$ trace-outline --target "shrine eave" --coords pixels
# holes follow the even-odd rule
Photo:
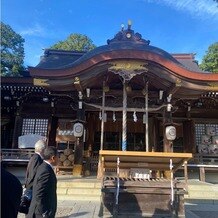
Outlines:
[[[45,69],[34,67],[29,67],[29,70],[32,77],[39,78],[51,78],[49,79],[72,77],[78,76],[88,70],[96,66],[117,60],[138,60],[152,63],[152,62],[157,64],[163,68],[163,70],[166,69],[171,73],[181,78],[201,81],[208,82],[214,82],[218,81],[218,74],[196,72],[188,70],[177,61],[170,58],[166,57],[162,54],[157,54],[156,52],[130,49],[124,50],[118,50],[108,51],[91,56],[89,59],[85,59],[84,61],[78,60],[73,65],[66,68],[54,69]],[[84,59],[84,57],[81,58]]]
[[[25,85],[23,84],[29,85],[33,85],[33,78],[29,77],[1,77],[1,84],[9,84],[20,85],[18,84]]]

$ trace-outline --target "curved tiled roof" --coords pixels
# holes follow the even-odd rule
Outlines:
[[[141,44],[136,44],[133,42],[126,42],[122,43],[115,43],[98,47],[86,53],[71,51],[66,52],[66,51],[51,50],[47,49],[44,56],[41,58],[40,63],[34,68],[43,69],[55,69],[53,70],[72,68],[96,56],[114,51],[120,51],[124,50],[131,51],[137,50],[138,51],[144,51],[144,52],[157,54],[164,58],[181,65],[181,63],[177,61],[174,57],[165,51],[159,48],[153,46]]]
[[[170,77],[175,76],[181,79],[206,82],[218,82],[218,74],[213,74],[201,71],[194,59],[194,54],[174,54],[172,55],[161,49],[150,45],[150,41],[142,39],[140,34],[133,31],[129,25],[127,29],[122,28],[115,36],[114,38],[108,41],[108,45],[104,45],[96,48],[88,52],[64,51],[52,50],[47,49],[39,64],[35,67],[29,67],[30,74],[34,77],[50,79],[73,78],[81,75],[88,74],[92,75],[90,71],[97,71],[99,66],[103,64],[107,65],[109,63],[119,60],[139,60],[146,63],[149,62],[150,65],[158,65],[162,72],[165,72],[165,77]],[[166,76],[166,71],[168,75]],[[95,76],[94,72],[93,76]]]
[[[78,59],[81,58],[86,52],[71,51],[57,50],[50,49],[46,49],[43,56],[42,56],[40,61],[36,68],[45,69],[59,69],[66,65],[70,65],[68,64],[73,63]]]

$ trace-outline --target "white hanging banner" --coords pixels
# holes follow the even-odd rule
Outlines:
[[[115,112],[113,112],[113,122],[116,122],[116,119]]]

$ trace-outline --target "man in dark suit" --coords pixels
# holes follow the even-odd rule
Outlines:
[[[28,189],[32,189],[34,178],[36,174],[38,166],[43,162],[43,157],[42,159],[43,152],[46,147],[46,142],[44,140],[40,140],[36,142],[35,147],[35,152],[33,156],[31,158],[28,164],[26,173],[25,184],[25,188]]]
[[[25,190],[23,195],[21,199],[21,203],[20,205],[19,212],[27,214],[28,212],[32,196],[32,193],[33,183],[38,167],[42,164],[43,160],[42,156],[43,154],[43,152],[46,146],[46,142],[43,140],[38,140],[35,144],[35,152],[33,156],[31,158],[28,164],[26,174],[25,182],[25,186],[26,190]]]
[[[26,217],[29,218],[54,218],[55,216],[56,211],[57,207],[57,196],[56,191],[57,181],[56,176],[53,169],[53,166],[57,165],[58,161],[58,153],[56,148],[50,146],[45,149],[44,152],[43,156],[44,160],[42,164],[38,167],[36,175],[34,180],[33,187],[32,200],[30,206],[29,211]]]
[[[22,186],[19,180],[12,174],[8,172],[2,167],[1,168],[1,218],[17,218],[20,201],[22,193]]]

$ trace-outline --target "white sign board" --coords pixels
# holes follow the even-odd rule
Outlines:
[[[18,140],[18,148],[35,148],[35,143],[39,140],[43,140],[47,139],[43,136],[35,134],[27,134],[29,135],[24,135],[19,137]]]

